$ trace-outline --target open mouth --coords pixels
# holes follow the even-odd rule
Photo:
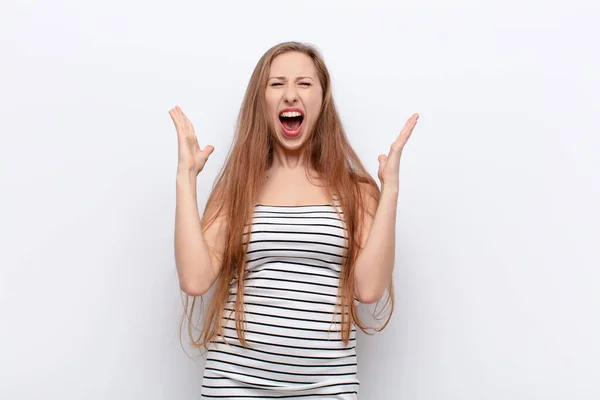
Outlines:
[[[302,124],[304,119],[304,115],[299,111],[284,111],[280,113],[279,117],[282,127],[283,133],[288,136],[295,136],[299,134],[301,130]]]

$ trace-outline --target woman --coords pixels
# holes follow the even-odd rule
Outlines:
[[[202,389],[203,398],[293,398],[356,399],[359,385],[356,375],[355,326],[365,329],[356,312],[357,302],[376,303],[387,293],[393,305],[392,269],[394,265],[395,227],[399,180],[399,164],[402,150],[418,119],[417,113],[409,119],[387,156],[380,154],[378,176],[381,182],[381,191],[363,166],[347,140],[332,98],[330,76],[322,58],[312,46],[289,41],[270,48],[259,61],[251,77],[241,109],[232,149],[209,197],[202,218],[196,204],[196,179],[214,149],[210,144],[201,150],[191,123],[178,106],[169,111],[178,135],[179,162],[176,183],[175,256],[180,288],[190,296],[201,296],[213,288],[199,339],[194,340],[189,322],[192,341],[208,350]]]

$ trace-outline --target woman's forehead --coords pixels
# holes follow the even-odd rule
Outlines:
[[[270,71],[270,77],[298,77],[303,76],[315,78],[316,76],[316,68],[311,58],[305,54],[297,52],[288,52],[275,57],[271,64]]]

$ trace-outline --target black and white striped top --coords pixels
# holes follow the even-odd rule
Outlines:
[[[359,386],[355,348],[356,332],[353,325],[348,347],[343,344],[340,331],[340,310],[336,305],[341,264],[347,251],[344,226],[336,211],[337,205],[281,206],[256,205],[252,223],[245,278],[244,300],[246,315],[245,336],[250,347],[244,348],[238,340],[235,325],[234,305],[237,287],[235,280],[230,287],[230,295],[223,321],[226,343],[221,336],[209,346],[202,387],[202,398],[243,399],[357,399]]]

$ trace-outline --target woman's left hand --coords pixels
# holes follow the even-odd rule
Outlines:
[[[397,189],[399,185],[399,166],[403,148],[410,137],[419,117],[419,115],[415,113],[408,120],[397,138],[392,144],[388,155],[381,154],[378,159],[379,163],[378,176],[383,186],[392,187]]]

